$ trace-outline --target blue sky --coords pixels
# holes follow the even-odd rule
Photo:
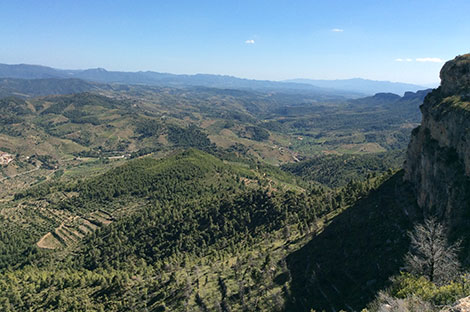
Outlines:
[[[469,52],[470,36],[470,1],[450,0],[337,1],[299,0],[284,1],[270,0],[233,1],[225,0],[212,1],[198,0],[132,1],[106,0],[54,1],[0,0],[0,63],[14,64],[19,63],[38,64],[67,69],[101,67],[111,70],[137,71],[142,70],[189,74],[198,73],[225,74],[246,78],[280,80],[293,78],[338,79],[355,77],[426,84],[438,81],[438,74],[444,60]]]

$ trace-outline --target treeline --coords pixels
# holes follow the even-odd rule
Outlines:
[[[219,174],[224,170],[228,170],[221,161],[210,155],[194,150],[190,150],[168,158],[160,160],[149,158],[138,159],[110,171],[98,177],[68,185],[65,190],[79,193],[80,195],[72,198],[61,203],[61,208],[73,211],[90,211],[119,197],[136,196],[164,202],[173,201],[178,198],[190,199],[194,196],[204,191],[213,191],[204,180],[209,173]]]
[[[324,155],[296,163],[287,164],[282,166],[282,169],[286,171],[301,177],[308,181],[315,181],[331,187],[338,187],[346,185],[349,181],[357,180],[364,181],[371,177],[384,172],[390,168],[397,169],[402,167],[405,157],[405,150],[400,150],[391,152],[360,155],[353,155],[349,154],[341,155]]]

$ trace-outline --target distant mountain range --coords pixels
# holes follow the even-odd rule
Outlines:
[[[109,85],[95,83],[73,78],[67,79],[56,78],[36,79],[3,78],[0,78],[0,97],[13,96],[22,97],[39,96],[78,93],[92,91],[105,90],[109,89]]]
[[[364,94],[352,91],[335,90],[331,89],[313,86],[309,84],[245,79],[230,76],[220,75],[201,74],[189,75],[180,75],[147,71],[132,72],[108,71],[102,68],[98,68],[82,70],[62,70],[44,66],[23,64],[14,65],[0,64],[0,78],[33,79],[68,79],[72,78],[101,83],[136,84],[157,86],[180,87],[196,86],[213,88],[236,89],[246,89],[264,91],[275,91],[316,94],[320,99],[341,98],[355,98],[364,96]]]
[[[363,79],[333,80],[319,80],[297,79],[279,82],[278,81],[243,79],[231,76],[206,74],[184,75],[146,71],[133,72],[111,71],[101,68],[81,70],[62,70],[44,66],[23,64],[14,65],[0,64],[0,78],[33,79],[80,79],[93,82],[104,83],[136,84],[177,87],[198,86],[214,88],[237,89],[247,89],[263,91],[274,91],[316,94],[323,99],[342,97],[347,98],[357,98],[381,92],[389,92],[402,95],[407,91],[415,91],[426,89],[426,87],[410,84],[381,81],[375,81]]]
[[[370,95],[378,93],[393,93],[401,95],[408,91],[414,92],[429,88],[429,86],[423,86],[398,82],[380,81],[371,80],[359,78],[352,78],[354,79],[332,80],[322,80],[300,79],[285,80],[289,83],[295,83],[308,84],[323,88],[336,89],[358,92]]]

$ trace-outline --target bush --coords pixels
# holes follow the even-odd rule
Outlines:
[[[411,274],[403,273],[398,277],[393,279],[393,284],[390,290],[390,294],[394,297],[403,299],[415,296],[423,300],[431,303],[435,305],[443,305],[450,304],[463,297],[470,295],[470,278],[466,275],[461,276],[457,281],[440,286],[433,283],[423,276],[419,277],[412,276]]]

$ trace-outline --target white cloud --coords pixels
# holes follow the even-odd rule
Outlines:
[[[442,63],[445,61],[440,58],[432,57],[427,57],[423,58],[416,58],[416,61],[419,62],[429,62],[438,63]]]
[[[426,57],[424,58],[417,58],[413,60],[412,58],[396,58],[395,61],[398,62],[414,62],[412,61],[421,62],[427,62],[442,63],[445,61],[441,59],[433,57]]]
[[[336,28],[331,29],[332,32],[344,32],[344,29]]]
[[[244,42],[247,44],[255,44],[255,40],[251,39],[247,40]]]

